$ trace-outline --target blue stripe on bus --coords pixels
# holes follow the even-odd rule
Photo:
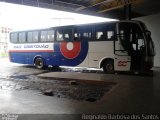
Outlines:
[[[35,56],[40,56],[45,60],[45,64],[48,65],[65,66],[76,66],[82,63],[85,59],[87,55],[88,51],[88,42],[87,40],[83,40],[82,42],[81,40],[81,48],[78,54],[75,58],[71,59],[69,59],[63,56],[60,50],[60,46],[61,42],[54,43],[54,52],[35,52],[37,53],[33,52],[12,52],[8,53],[10,54],[10,58],[11,62],[26,64],[34,64],[34,60]]]

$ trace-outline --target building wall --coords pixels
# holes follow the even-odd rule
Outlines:
[[[0,57],[7,56],[8,54],[7,50],[8,48],[9,34],[9,33],[11,29],[7,27],[0,27]]]
[[[151,32],[151,35],[153,40],[155,44],[156,50],[156,54],[154,62],[154,66],[159,67],[160,67],[160,13],[158,14],[157,14],[149,16],[137,18],[137,20],[139,20],[145,23],[148,28]]]

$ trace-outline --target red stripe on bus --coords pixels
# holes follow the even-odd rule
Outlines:
[[[54,50],[9,50],[9,52],[54,52]]]

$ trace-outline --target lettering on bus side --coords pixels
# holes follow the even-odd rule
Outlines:
[[[41,45],[25,45],[24,48],[49,48],[49,45],[43,45],[45,44]]]
[[[129,61],[119,61],[118,64],[119,67],[126,67],[128,62]]]
[[[17,48],[19,49],[23,47],[20,45],[16,45],[15,44],[14,49],[18,49]]]

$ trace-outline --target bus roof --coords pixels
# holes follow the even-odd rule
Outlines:
[[[117,21],[103,22],[96,23],[82,24],[71,25],[57,26],[47,28],[37,29],[33,29],[18,31],[13,31],[10,33],[21,32],[26,32],[33,31],[48,30],[60,28],[65,28],[63,27],[67,28],[80,27],[84,27],[87,26],[85,27],[90,26],[94,25],[92,26],[97,25],[112,24],[121,23],[119,22],[124,22],[139,23],[143,23],[141,21],[135,20],[124,20],[120,21]]]

